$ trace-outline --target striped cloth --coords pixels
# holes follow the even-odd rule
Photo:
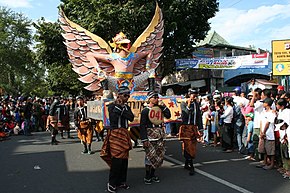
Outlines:
[[[101,150],[100,157],[111,167],[112,160],[113,156],[115,158],[124,159],[128,159],[129,155],[129,150],[133,149],[132,148],[132,145],[129,133],[127,129],[123,128],[119,128],[119,129],[108,130],[108,132],[105,139]]]

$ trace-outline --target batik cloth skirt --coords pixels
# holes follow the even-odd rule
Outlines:
[[[157,168],[161,166],[163,162],[165,153],[164,140],[163,140],[165,137],[165,133],[163,128],[158,127],[156,128],[147,128],[147,134],[149,142],[149,146],[145,148],[145,160],[148,160],[149,164],[154,168]]]
[[[105,138],[101,151],[100,155],[103,160],[111,167],[112,162],[112,158],[127,159],[129,158],[129,150],[133,149],[132,148],[132,145],[130,136],[128,130],[124,128],[121,128],[117,129],[109,129]]]
[[[197,139],[199,136],[198,130],[196,125],[181,125],[179,129],[179,140],[183,142],[182,145],[182,149],[184,154],[185,156],[185,151],[187,156],[188,154],[192,159],[195,158],[196,154],[196,151]]]
[[[80,124],[80,126],[78,130],[78,137],[81,141],[85,143],[90,144],[92,143],[93,134],[93,130],[89,121],[81,121]]]

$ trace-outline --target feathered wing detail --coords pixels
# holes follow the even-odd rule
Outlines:
[[[144,51],[151,51],[152,53],[152,57],[151,68],[156,69],[159,64],[159,60],[162,54],[163,47],[162,46],[163,41],[164,25],[163,15],[162,12],[157,3],[156,2],[156,6],[155,13],[150,23],[146,29],[144,31],[137,39],[132,46],[130,50],[132,52],[136,52],[136,53]],[[137,62],[134,67],[134,72],[133,70],[134,75],[138,75],[143,72],[147,70],[145,68],[146,62],[145,58]]]
[[[94,91],[101,89],[101,86],[96,67],[91,64],[85,55],[90,52],[97,53],[101,53],[108,54],[113,53],[109,45],[103,39],[96,35],[83,28],[77,24],[71,21],[65,16],[64,12],[60,8],[59,13],[59,20],[61,23],[61,28],[65,31],[62,35],[65,40],[64,44],[66,45],[68,54],[69,56],[69,60],[72,64],[72,68],[75,72],[79,74],[79,79],[81,82],[89,84],[89,85],[85,87],[87,90]],[[114,74],[114,67],[109,63],[97,61],[101,69],[109,76]]]

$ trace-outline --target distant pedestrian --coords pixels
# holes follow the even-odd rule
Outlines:
[[[77,102],[78,106],[75,110],[74,115],[74,123],[77,129],[78,133],[78,137],[81,141],[84,147],[84,150],[80,153],[85,154],[92,154],[91,147],[93,135],[93,130],[90,122],[87,116],[87,109],[84,103],[84,99],[82,96],[78,96],[77,98]]]

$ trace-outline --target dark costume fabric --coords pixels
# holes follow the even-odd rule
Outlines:
[[[111,186],[115,187],[126,183],[127,177],[129,151],[132,147],[130,136],[128,130],[128,121],[134,121],[134,115],[130,108],[127,104],[123,105],[112,103],[108,107],[110,126],[107,133],[106,137],[104,141],[100,155],[103,160],[110,166],[109,183]]]
[[[51,142],[52,144],[56,142],[56,136],[58,133],[57,118],[58,117],[54,116],[49,115],[48,118],[48,123],[49,121],[48,128],[50,132],[52,137],[52,141]]]
[[[200,106],[198,102],[194,101],[192,101],[188,107],[188,104],[184,102],[181,103],[182,117],[182,123],[180,127],[179,133],[179,137],[180,139],[183,143],[182,145],[184,156],[186,160],[195,158],[196,154],[196,148],[198,133],[198,129],[202,130],[203,126],[202,125],[202,118],[200,110]]]
[[[66,131],[69,130],[69,113],[68,106],[64,104],[60,104],[58,110],[57,108],[58,114],[58,125],[59,129],[66,130]]]
[[[74,120],[75,124],[78,128],[78,137],[83,143],[90,144],[92,143],[93,134],[93,130],[91,125],[88,119],[87,115],[87,111],[86,107],[79,107],[75,110],[74,115]]]

